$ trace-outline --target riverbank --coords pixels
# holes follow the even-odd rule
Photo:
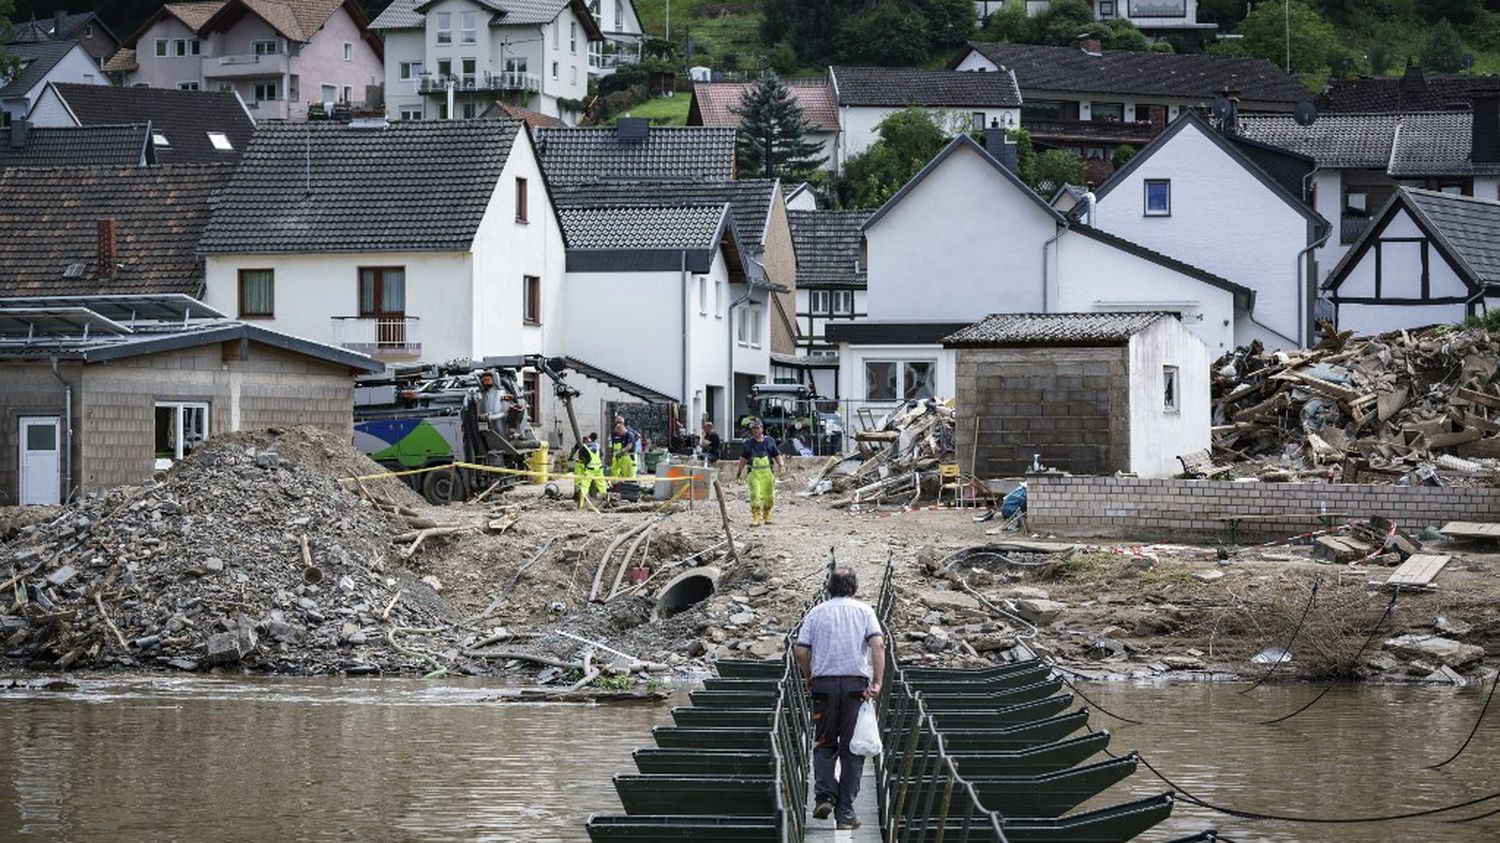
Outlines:
[[[351,482],[340,479],[373,472],[372,465],[338,441],[300,430],[218,437],[160,479],[51,512],[14,512],[1,519],[0,578],[13,579],[0,599],[0,649],[11,669],[204,671],[297,674],[485,675],[561,665],[557,681],[576,681],[569,667],[597,668],[603,680],[620,683],[710,666],[717,657],[773,657],[802,612],[831,556],[859,571],[865,596],[873,595],[889,555],[897,594],[891,625],[912,661],[979,663],[1019,641],[1088,674],[1258,676],[1270,667],[1255,657],[1297,636],[1276,677],[1449,681],[1475,672],[1500,646],[1500,587],[1493,575],[1500,555],[1470,544],[1428,542],[1428,550],[1454,556],[1429,592],[1401,594],[1388,612],[1387,566],[1320,564],[1305,544],[1240,550],[1221,560],[1214,547],[1066,541],[998,532],[997,521],[975,522],[973,509],[851,511],[795,494],[823,463],[803,460],[780,486],[774,526],[749,528],[745,488],[723,474],[733,555],[714,499],[583,511],[530,485],[448,508],[433,508],[396,481]],[[713,594],[667,618],[657,610],[662,587],[686,571],[718,579]]]

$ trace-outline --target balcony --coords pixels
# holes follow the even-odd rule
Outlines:
[[[540,92],[540,75],[520,71],[506,71],[498,73],[484,72],[485,73],[451,75],[429,74],[418,77],[418,92],[425,94],[446,94],[451,82],[454,92]]]
[[[606,35],[606,40],[601,44],[592,45],[589,55],[589,70],[597,75],[607,75],[622,67],[640,63],[642,48],[642,39],[631,37],[617,37]]]
[[[364,317],[349,316],[345,317],[332,317],[334,344],[346,349],[366,354],[379,359],[418,358],[422,353],[418,318],[406,316],[384,316]]]
[[[253,78],[279,76],[289,72],[288,56],[284,54],[246,54],[205,58],[202,63],[203,74],[205,78],[217,79],[238,78]]]
[[[1158,131],[1151,122],[1125,122],[1105,120],[1082,121],[1070,120],[1030,119],[1023,116],[1022,124],[1035,140],[1056,144],[1061,143],[1081,144],[1102,142],[1114,144],[1129,143],[1138,147],[1150,141]]]

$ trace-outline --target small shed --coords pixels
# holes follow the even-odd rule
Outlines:
[[[994,314],[945,338],[944,346],[956,352],[957,457],[962,471],[986,478],[1019,475],[1036,462],[1075,474],[1135,473],[1143,477],[1169,477],[1180,471],[1177,455],[1210,447],[1210,352],[1175,314],[1156,312],[1114,313]]]
[[[0,502],[6,505],[56,504],[78,494],[142,480],[189,454],[198,443],[217,433],[274,426],[311,425],[352,438],[353,376],[384,369],[365,355],[288,336],[248,323],[232,320],[184,295],[122,295],[89,297],[0,298],[0,391],[6,396],[0,422]]]

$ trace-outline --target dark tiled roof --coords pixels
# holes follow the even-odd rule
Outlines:
[[[28,131],[25,145],[20,147],[10,146],[8,130],[0,130],[0,169],[15,167],[49,167],[102,166],[119,167],[140,166],[147,163],[146,153],[150,137],[147,124],[82,127],[31,127]]]
[[[68,83],[55,83],[51,86],[83,126],[115,124],[149,120],[154,132],[165,137],[169,145],[156,144],[157,160],[162,163],[212,163],[238,160],[248,144],[254,125],[237,96],[228,92],[186,91],[140,87],[93,86]],[[228,152],[215,149],[208,136],[209,132],[225,133],[233,149]]]
[[[800,288],[865,288],[867,284],[867,269],[862,259],[863,225],[873,212],[869,210],[838,211],[834,210],[788,211],[797,264],[797,283]]]
[[[553,185],[614,180],[678,180],[723,181],[733,178],[735,154],[735,130],[726,128],[694,127],[651,127],[646,138],[633,140],[619,138],[615,128],[578,128],[540,128],[535,133],[543,168]]]
[[[1475,93],[1493,93],[1500,89],[1500,77],[1474,76],[1465,74],[1431,73],[1412,68],[1402,77],[1363,78],[1348,80],[1330,80],[1327,88],[1318,98],[1319,111],[1326,113],[1348,112],[1363,113],[1453,110],[1469,110]]]
[[[1243,101],[1293,104],[1313,96],[1301,83],[1265,59],[1183,54],[1106,50],[1095,56],[1077,48],[1018,44],[972,43],[968,46],[997,64],[1012,70],[1023,90],[1186,98],[1209,102],[1225,88],[1238,91]]]
[[[756,83],[750,82],[700,82],[693,85],[693,106],[690,110],[690,119],[696,111],[698,122],[689,124],[716,127],[739,128],[742,118],[736,111],[740,108],[745,91]],[[788,79],[784,80],[801,110],[806,121],[821,131],[837,131],[839,126],[837,108],[832,89],[827,79]]]
[[[650,206],[597,208],[563,207],[558,212],[569,250],[632,250],[705,249],[713,246],[725,217],[725,205],[697,205],[693,206]]]
[[[258,128],[204,235],[201,247],[205,253],[249,253],[395,251],[466,251],[470,246],[522,124],[517,121],[476,119],[459,121],[399,121],[383,128],[357,128],[338,123],[263,123]]]
[[[1473,273],[1477,281],[1488,283],[1500,282],[1500,202],[1412,188],[1400,189],[1429,221],[1432,227]]]
[[[1018,107],[1021,103],[1021,96],[1015,76],[1009,73],[962,73],[946,70],[927,70],[906,68],[836,67],[831,69],[839,105],[864,106],[965,106]]]
[[[660,206],[730,205],[737,230],[749,245],[758,246],[762,243],[776,182],[767,178],[718,182],[614,182],[553,185],[553,198],[558,208],[590,208]]]
[[[1163,318],[1171,318],[1170,314],[1159,312],[1125,312],[1121,313],[1031,313],[993,314],[943,339],[944,345],[978,347],[998,345],[1117,345],[1126,343],[1133,336]]]
[[[1247,138],[1286,148],[1313,158],[1321,168],[1379,168],[1398,178],[1446,175],[1458,176],[1500,173],[1500,164],[1471,162],[1472,112],[1429,112],[1425,113],[1325,114],[1308,126],[1299,125],[1288,115],[1243,115],[1239,121],[1240,131]]]
[[[231,176],[231,164],[112,168],[9,169],[0,178],[0,294],[11,296],[36,295],[84,295],[141,293],[179,293],[200,296],[204,270],[195,250],[215,198]],[[97,220],[116,219],[119,269],[113,278],[101,276],[96,265]],[[83,265],[76,278],[63,277],[70,264]]]
[[[22,68],[0,90],[0,97],[21,96],[40,83],[68,52],[75,49],[83,50],[75,41],[47,41],[38,43],[24,43],[7,45],[2,49],[21,62]]]
[[[94,12],[83,12],[64,15],[60,34],[57,30],[56,19],[51,13],[42,18],[15,23],[7,35],[6,42],[11,43],[71,39],[81,27],[90,22],[114,38],[113,33]]]

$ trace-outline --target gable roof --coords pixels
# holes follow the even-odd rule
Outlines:
[[[43,81],[70,51],[77,50],[87,56],[80,43],[73,41],[47,41],[37,43],[25,43],[6,45],[3,49],[21,62],[21,67],[0,89],[0,98],[23,96]],[[89,56],[88,61],[92,67],[95,61]]]
[[[564,121],[521,106],[497,100],[480,116],[488,118],[508,118],[520,120],[532,128],[559,128],[567,125]]]
[[[1416,178],[1441,175],[1460,176],[1500,174],[1500,162],[1475,162],[1471,160],[1473,112],[1447,112],[1357,114],[1339,113],[1322,115],[1308,127],[1297,124],[1289,115],[1242,115],[1238,121],[1239,133],[1249,138],[1282,147],[1313,157],[1323,168],[1361,168],[1382,169],[1394,178]]]
[[[1500,78],[1467,74],[1429,72],[1410,66],[1402,76],[1349,79],[1331,79],[1318,99],[1319,110],[1326,114],[1342,112],[1365,113],[1459,110],[1470,110],[1474,95],[1485,93],[1492,94],[1500,90]]]
[[[1305,218],[1325,231],[1329,224],[1311,206],[1302,200],[1299,193],[1294,193],[1283,183],[1270,175],[1245,152],[1241,146],[1231,142],[1195,113],[1184,110],[1176,120],[1095,190],[1096,197],[1101,200],[1132,173],[1161,150],[1167,147],[1176,136],[1191,126],[1209,139],[1229,157]]]
[[[709,271],[720,248],[726,249],[726,260],[733,277],[743,273],[742,250],[728,206],[707,204],[685,206],[583,207],[559,208],[558,214],[567,245],[566,270],[576,272],[682,271],[705,273]]]
[[[1166,312],[1116,312],[1112,313],[1011,313],[993,314],[943,339],[945,347],[1050,346],[1113,346],[1128,343],[1129,339],[1162,319],[1176,317]]]
[[[209,163],[238,160],[249,142],[255,124],[235,92],[185,91],[137,86],[121,87],[104,85],[98,86],[69,83],[53,83],[48,86],[59,98],[78,123],[83,126],[106,125],[148,120],[154,132],[165,137],[168,144],[156,144],[156,159],[162,163]],[[209,132],[224,133],[234,149],[218,150],[209,139]]]
[[[858,67],[834,67],[830,69],[838,106],[956,106],[1020,107],[1022,99],[1015,75],[1009,72],[991,73],[964,73],[948,70],[929,70],[908,68]]]
[[[734,178],[735,133],[733,129],[705,127],[652,127],[642,139],[621,138],[614,127],[539,128],[535,133],[541,163],[551,185],[616,180],[679,180],[724,181]]]
[[[169,17],[178,21],[196,33],[204,24],[227,4],[228,0],[209,0],[205,2],[171,3],[161,5],[149,16],[121,43],[121,47],[134,48],[142,36],[159,21]]]
[[[1329,274],[1325,287],[1336,291],[1366,252],[1370,244],[1379,240],[1381,232],[1398,211],[1405,210],[1459,271],[1470,291],[1481,295],[1490,285],[1500,285],[1500,202],[1409,187],[1398,187],[1384,207]]]
[[[534,25],[546,24],[556,19],[564,9],[571,8],[590,42],[603,40],[603,34],[584,0],[470,0],[476,5],[494,12],[489,22],[491,26]],[[436,0],[392,0],[368,26],[374,30],[385,30],[422,28],[425,24],[424,11]]]
[[[178,293],[200,296],[204,271],[195,250],[216,196],[230,178],[232,165],[179,165],[150,167],[84,167],[41,169],[13,168],[0,175],[0,295],[86,295],[129,293]],[[116,220],[118,269],[111,277],[97,267],[97,220]],[[82,265],[71,279],[64,274],[71,263]]]
[[[1236,307],[1253,311],[1256,297],[1254,290],[1210,272],[1124,238],[1079,222],[1073,222],[1069,230],[1175,272],[1231,293],[1234,298]]]
[[[260,124],[205,232],[199,249],[205,253],[324,253],[402,251],[467,251],[497,187],[499,177],[523,127],[514,120],[476,119],[457,121],[401,121],[377,127],[318,122]]]
[[[745,92],[754,86],[755,82],[696,82],[694,86],[689,110],[688,125],[739,128],[743,118],[735,111],[740,107]],[[788,78],[783,80],[803,114],[804,119],[818,131],[833,132],[839,129],[837,106],[832,87],[827,79],[819,77],[814,79],[798,79]]]
[[[15,167],[62,167],[87,166],[129,167],[155,163],[151,143],[151,130],[148,122],[132,125],[106,125],[83,127],[29,127],[26,131],[25,144],[17,147],[3,137],[10,132],[0,132],[0,169]]]
[[[867,267],[862,257],[863,226],[873,212],[867,209],[855,210],[787,211],[796,257],[798,288],[816,288],[865,289],[868,279]]]
[[[955,138],[865,221],[861,229],[867,232],[956,151],[961,148],[967,148],[978,154],[983,161],[992,167],[1057,222],[1062,223],[1064,218],[1014,173],[991,155],[967,134],[959,134]]]
[[[773,179],[748,179],[744,180],[713,182],[607,182],[552,185],[554,203],[560,208],[608,208],[654,206],[730,206],[737,231],[749,246],[759,247],[763,243],[777,181]]]
[[[1290,105],[1312,97],[1312,91],[1266,59],[1218,56],[1202,53],[1183,54],[1142,51],[1105,50],[1093,55],[1076,47],[972,42],[948,65],[955,68],[970,51],[977,52],[992,62],[1013,72],[1023,90],[1196,99],[1207,103],[1226,88],[1238,92],[1243,101],[1274,103]]]
[[[7,44],[28,41],[62,40],[72,38],[78,30],[89,24],[93,25],[118,43],[118,38],[102,19],[92,11],[64,14],[59,33],[56,16],[52,15],[23,22],[15,22],[8,35]]]

